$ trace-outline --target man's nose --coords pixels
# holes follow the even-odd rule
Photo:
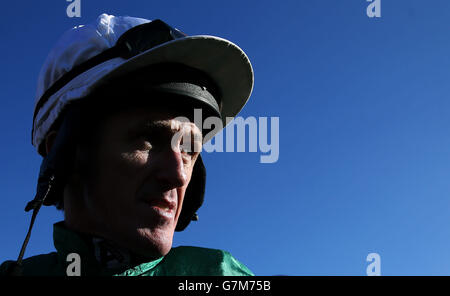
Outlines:
[[[160,158],[158,162],[158,169],[156,173],[156,178],[159,183],[164,189],[164,190],[168,190],[186,185],[187,181],[187,176],[185,168],[182,157],[180,152],[175,151],[169,147],[170,148],[163,150],[159,156]]]

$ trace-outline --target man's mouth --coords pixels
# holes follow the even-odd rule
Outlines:
[[[156,207],[163,210],[168,211],[172,211],[175,207],[176,206],[174,202],[171,202],[167,200],[154,199],[156,200],[151,200],[147,202],[150,206]]]
[[[143,202],[149,206],[150,206],[151,211],[156,214],[162,218],[165,218],[170,220],[174,218],[175,214],[176,202],[167,200],[168,199],[148,199],[150,200],[146,200]]]

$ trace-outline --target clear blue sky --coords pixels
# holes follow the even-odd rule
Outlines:
[[[1,158],[0,261],[17,258],[31,215],[23,211],[26,202],[34,197],[38,172],[41,159],[30,142],[30,136],[37,74],[49,50],[64,31],[73,26],[90,22],[103,12],[116,15],[127,15],[153,19],[159,18],[189,34],[208,34],[230,39],[246,51],[252,62],[255,73],[255,85],[252,97],[240,116],[278,116],[280,120],[280,160],[273,164],[259,164],[260,153],[204,153],[208,174],[206,202],[199,212],[201,220],[175,236],[175,245],[194,245],[228,250],[258,275],[365,275],[368,253],[377,252],[381,257],[382,275],[450,275],[450,5],[448,1],[382,0],[381,19],[371,19],[366,16],[366,0],[274,1],[81,1],[82,18],[67,18],[66,13],[67,1],[9,1],[1,3],[0,33],[1,38],[0,109]],[[26,256],[52,252],[52,224],[62,219],[61,213],[47,206],[39,213]]]

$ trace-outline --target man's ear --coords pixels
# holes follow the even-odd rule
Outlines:
[[[57,131],[50,131],[46,137],[45,140],[45,145],[46,155],[48,155],[52,147],[57,135]]]

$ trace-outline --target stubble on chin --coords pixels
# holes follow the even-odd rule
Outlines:
[[[136,246],[135,251],[140,254],[146,256],[152,257],[156,257],[165,256],[170,250],[172,246],[174,232],[169,229],[163,229],[157,228],[153,229],[147,228],[138,228],[137,231]]]

